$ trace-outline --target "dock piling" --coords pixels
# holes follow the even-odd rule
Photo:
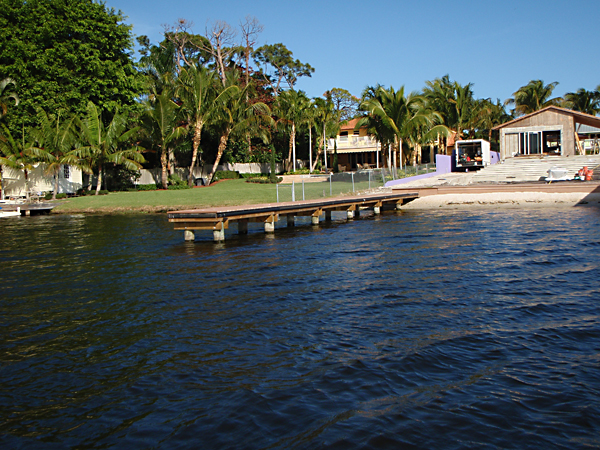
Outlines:
[[[184,230],[184,240],[187,241],[194,241],[195,239],[195,235],[194,231],[190,230]]]

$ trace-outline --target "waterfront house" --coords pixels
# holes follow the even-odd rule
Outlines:
[[[492,129],[500,132],[499,140],[500,146],[500,158],[504,160],[511,157],[537,155],[554,156],[571,156],[585,153],[584,146],[581,139],[586,136],[579,136],[583,131],[600,133],[600,117],[595,116],[555,106],[550,106],[517,118],[509,122],[497,126]]]
[[[25,175],[24,170],[17,170],[3,166],[2,169],[2,192],[5,198],[12,197],[26,197],[28,192],[31,195],[39,195],[48,192],[54,191],[55,181],[54,176],[45,173],[45,167],[40,164],[33,168],[28,174],[28,180],[26,184]],[[62,193],[73,194],[82,187],[82,173],[80,169],[67,165],[63,165],[58,172],[59,182],[59,186],[58,193]]]
[[[335,138],[329,139],[327,153],[328,151],[328,161],[333,162],[334,149],[337,145],[338,163],[343,170],[353,170],[366,167],[379,168],[381,165],[380,145],[374,136],[368,135],[366,127],[355,128],[359,119],[353,119],[341,126],[339,134]]]

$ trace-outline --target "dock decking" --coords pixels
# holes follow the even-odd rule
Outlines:
[[[184,240],[195,240],[195,230],[212,230],[214,241],[219,242],[225,239],[224,230],[229,228],[230,223],[236,222],[239,235],[248,233],[248,222],[257,222],[264,223],[264,231],[272,234],[275,230],[275,224],[282,216],[286,216],[288,226],[293,226],[295,216],[311,216],[313,225],[318,225],[321,215],[325,215],[325,220],[331,220],[331,211],[346,211],[348,220],[353,219],[361,209],[373,209],[375,214],[380,214],[382,210],[399,208],[403,203],[413,200],[420,195],[416,192],[403,192],[369,195],[340,197],[294,202],[276,203],[209,208],[177,211],[171,211],[167,213],[169,222],[174,223],[174,230],[184,230]]]

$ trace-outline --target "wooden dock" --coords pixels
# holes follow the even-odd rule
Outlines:
[[[238,234],[246,234],[248,230],[248,222],[254,222],[263,223],[265,232],[272,234],[275,230],[275,223],[285,215],[288,226],[293,226],[295,216],[310,216],[313,225],[318,225],[322,214],[326,220],[331,220],[331,211],[345,211],[348,219],[351,220],[358,216],[361,209],[372,209],[375,214],[380,214],[382,210],[391,209],[398,209],[401,205],[418,197],[418,192],[402,192],[370,195],[337,197],[304,201],[208,208],[168,212],[168,221],[174,223],[174,230],[184,230],[184,240],[195,240],[195,230],[212,230],[214,241],[219,242],[225,240],[225,229],[228,229],[231,223],[237,223]]]

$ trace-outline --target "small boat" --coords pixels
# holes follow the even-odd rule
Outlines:
[[[0,206],[0,218],[11,217],[19,216],[21,215],[20,206],[16,206],[16,209],[4,206]]]

